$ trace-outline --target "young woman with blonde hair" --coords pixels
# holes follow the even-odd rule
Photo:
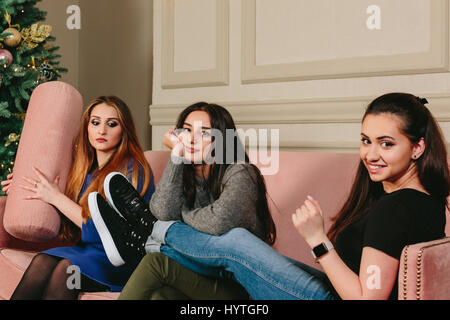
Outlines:
[[[50,181],[35,167],[36,177],[22,177],[26,183],[22,187],[32,193],[25,200],[38,199],[54,206],[62,213],[60,238],[76,245],[72,246],[55,248],[42,252],[35,256],[10,299],[77,299],[79,292],[96,291],[120,291],[137,265],[139,258],[119,268],[114,267],[108,260],[90,215],[87,200],[89,193],[94,191],[104,194],[103,181],[109,172],[118,171],[124,174],[137,189],[142,197],[149,201],[154,191],[153,177],[137,137],[134,122],[128,106],[120,99],[114,96],[102,96],[92,101],[83,114],[79,131],[74,144],[73,162],[65,192],[61,191],[57,185],[58,179]],[[78,267],[81,273],[81,285],[69,288],[66,282],[71,273],[66,272],[71,265]],[[8,190],[8,182],[3,182],[4,189]]]

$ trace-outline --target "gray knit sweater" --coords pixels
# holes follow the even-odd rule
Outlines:
[[[256,173],[249,164],[232,164],[227,167],[222,182],[222,191],[218,199],[214,200],[211,194],[205,189],[206,181],[196,178],[196,194],[193,210],[187,207],[183,193],[183,164],[174,164],[170,157],[167,165],[152,197],[150,203],[150,209],[154,216],[163,221],[174,220],[180,220],[199,231],[213,235],[220,235],[233,228],[240,227],[247,229],[258,237],[262,237],[262,227],[257,218],[256,207],[257,194]]]

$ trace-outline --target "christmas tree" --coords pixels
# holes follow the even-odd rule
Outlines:
[[[32,92],[39,84],[58,79],[61,73],[68,70],[59,67],[57,59],[61,56],[56,53],[58,47],[51,44],[55,39],[51,36],[52,26],[38,23],[45,20],[46,13],[38,9],[35,4],[42,0],[0,0],[0,139],[0,180],[5,180],[7,175],[12,171],[29,100]]]

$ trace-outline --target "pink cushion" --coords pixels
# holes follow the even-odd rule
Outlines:
[[[145,151],[144,154],[148,163],[150,164],[154,178],[155,187],[157,185],[161,178],[164,170],[168,161],[170,154],[170,152],[166,151]]]
[[[14,176],[7,199],[4,217],[4,229],[14,237],[28,241],[41,242],[54,238],[59,233],[60,219],[59,214],[55,208],[39,200],[23,200],[24,197],[33,194],[23,189],[19,186],[25,183],[21,177],[37,178],[31,166],[37,168],[46,175],[48,179],[53,181],[56,176],[60,176],[60,188],[64,190],[71,163],[73,139],[79,128],[83,105],[82,98],[78,91],[68,84],[61,82],[48,82],[36,88],[31,97],[14,167]]]
[[[359,162],[359,155],[351,154],[344,154],[293,152],[280,152],[279,157],[279,169],[276,175],[268,175],[264,177],[266,182],[271,212],[277,228],[277,239],[274,248],[281,253],[294,259],[310,265],[316,268],[321,268],[311,256],[309,247],[297,231],[293,225],[291,217],[295,210],[302,205],[308,195],[319,201],[325,218],[325,228],[328,229],[331,224],[330,218],[334,216],[341,207],[350,190],[353,178]]]

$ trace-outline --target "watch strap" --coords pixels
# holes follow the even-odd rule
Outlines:
[[[317,260],[318,259],[333,249],[335,248],[331,242],[332,241],[326,241],[314,247],[311,252],[313,257]]]

